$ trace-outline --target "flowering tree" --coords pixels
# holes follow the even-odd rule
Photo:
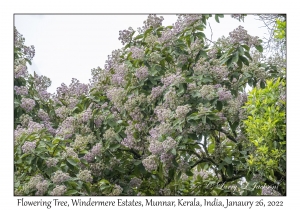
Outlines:
[[[262,110],[279,97],[283,97],[285,93],[283,82],[280,94],[276,94],[262,106],[255,105],[257,111],[253,111],[254,95],[249,102],[246,90],[247,85],[261,91],[277,91],[278,83],[273,88],[269,80],[276,78],[284,78],[285,66],[273,58],[267,59],[263,57],[260,38],[251,36],[242,26],[235,29],[227,38],[223,37],[214,43],[207,39],[203,32],[207,21],[212,15],[196,15],[180,15],[173,26],[162,27],[163,18],[151,14],[135,36],[135,30],[131,28],[119,32],[123,48],[113,51],[106,62],[104,69],[98,68],[93,69],[90,84],[83,84],[74,78],[69,86],[62,84],[54,96],[46,92],[51,83],[45,76],[29,75],[26,69],[26,62],[30,63],[34,53],[34,48],[24,46],[24,38],[15,30],[15,134],[14,139],[15,195],[253,195],[268,194],[260,188],[253,188],[258,184],[272,184],[278,186],[273,194],[285,194],[285,143],[285,109],[279,111],[274,109],[280,117],[270,119],[270,124],[278,124],[281,133],[263,136],[259,131],[260,125],[251,128],[251,116],[266,117]],[[261,136],[264,146],[265,150],[254,142]],[[271,164],[265,172],[262,168],[262,164]],[[217,22],[224,15],[214,15]],[[278,146],[270,146],[275,139]],[[272,164],[268,161],[275,157],[277,158]]]
[[[266,28],[268,32],[268,37],[263,37],[264,40],[262,45],[264,46],[264,51],[266,51],[272,54],[280,54],[281,58],[286,56],[286,14],[258,14],[254,16],[256,16],[258,20],[262,21],[262,26]],[[232,15],[232,17],[240,21],[244,21],[246,16],[248,15],[245,14],[236,14]]]

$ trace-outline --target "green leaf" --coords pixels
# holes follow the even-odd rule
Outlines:
[[[261,80],[260,82],[260,86],[261,88],[265,88],[265,84],[264,81]]]
[[[250,50],[250,47],[246,45],[241,45],[242,47],[248,51]]]
[[[244,55],[244,51],[243,47],[239,46],[238,49],[239,54],[242,56]]]
[[[134,165],[136,165],[136,166],[141,164],[143,162],[140,160],[136,160],[135,162],[134,160]]]
[[[216,22],[220,23],[219,20],[218,15],[215,15],[215,18]]]
[[[251,88],[253,85],[253,80],[252,79],[248,79],[248,84]]]
[[[104,179],[102,179],[97,183],[100,185],[109,185],[110,184],[108,180]]]
[[[138,132],[134,132],[133,135],[134,138],[137,139],[139,138],[139,133]]]
[[[114,150],[120,147],[120,144],[118,143],[116,144],[111,144],[110,147],[111,150]]]
[[[239,55],[240,60],[246,65],[249,66],[249,62],[246,57],[240,56]]]
[[[247,153],[247,151],[240,151],[241,154],[246,155]]]
[[[234,51],[237,49],[233,47],[228,51],[227,52],[225,55],[229,55]]]
[[[117,124],[114,119],[108,119],[107,122],[109,126],[113,127],[117,126]]]
[[[157,81],[154,79],[156,78],[151,76],[148,78],[153,85],[157,85]]]
[[[69,190],[63,195],[73,195],[78,193],[78,191],[76,190]]]
[[[44,165],[43,164],[44,161],[42,160],[44,159],[38,158],[37,163],[38,168],[41,170]]]
[[[206,121],[206,116],[202,116],[202,121],[205,125]]]
[[[237,64],[240,69],[243,67],[243,64],[241,60],[238,60]]]
[[[184,86],[181,82],[179,85],[178,95],[180,96],[185,93],[186,88]]]
[[[160,63],[160,64],[164,69],[165,67],[165,60],[161,60]]]
[[[88,165],[88,163],[85,159],[81,158],[80,160],[82,164],[83,163],[84,165]]]
[[[211,145],[210,143],[208,147],[208,151],[211,155],[213,153],[215,148],[215,144],[213,143]]]
[[[73,188],[77,189],[76,188],[78,187],[78,183],[74,181],[72,181],[68,180],[70,181],[66,181],[66,183],[65,183],[68,187]]]
[[[32,63],[29,59],[25,58],[26,61],[31,65],[32,65]]]
[[[20,159],[22,159],[28,156],[30,156],[30,154],[28,153],[23,154],[21,157],[20,155]]]
[[[172,154],[175,155],[176,155],[176,149],[174,147],[171,151]]]
[[[223,160],[228,164],[231,164],[232,162],[232,161],[231,157],[227,157]]]
[[[245,56],[250,60],[252,61],[253,60],[249,53],[250,52],[245,52]]]
[[[233,173],[233,167],[231,163],[230,166],[229,164],[226,168],[226,171],[229,177],[232,177]]]
[[[189,120],[196,120],[200,119],[200,117],[198,113],[193,113],[186,118]]]
[[[110,185],[101,185],[100,188],[100,190],[104,190],[111,187]]]
[[[14,103],[16,106],[14,107],[18,107],[20,105],[20,101],[15,100]]]
[[[223,162],[219,164],[218,169],[221,170],[224,168],[224,162]]]
[[[187,43],[187,44],[189,48],[191,44],[191,40],[190,36],[186,36],[185,39]]]
[[[200,39],[204,39],[206,37],[204,33],[202,32],[198,32],[194,34],[196,35],[195,36],[199,38]]]
[[[256,45],[255,47],[259,52],[263,52],[263,47],[260,45]]]
[[[77,166],[77,161],[76,161],[72,158],[67,158],[67,162],[74,166]]]
[[[200,31],[203,31],[205,27],[205,25],[201,24],[202,25],[198,25],[194,28]]]
[[[239,122],[237,121],[232,124],[230,122],[230,128],[231,126],[232,131],[235,131],[239,124]]]
[[[117,166],[115,167],[113,168],[121,173],[125,173],[125,170],[122,168]]]
[[[207,117],[208,119],[213,120],[219,120],[219,117],[212,113],[210,114],[208,114]]]
[[[91,194],[90,183],[83,183],[83,185],[85,189],[88,193],[90,195]]]
[[[221,101],[217,101],[217,105],[216,106],[218,111],[221,111],[223,107],[223,103]]]
[[[169,55],[167,56],[166,56],[165,60],[169,63],[173,63],[173,58]],[[149,67],[150,69],[150,66]]]
[[[189,170],[184,173],[188,176],[193,176],[193,173]]]
[[[200,56],[206,58],[208,57],[206,52],[202,50],[200,50]]]
[[[208,164],[204,164],[206,165],[202,168],[205,170],[206,170],[210,167],[209,166]]]
[[[86,150],[80,150],[79,154],[84,154],[84,155],[88,153],[88,151]]]
[[[57,139],[57,138],[53,140],[52,143],[54,145],[59,143],[60,141],[60,139]]]
[[[233,56],[232,61],[232,62],[236,63],[239,59],[239,53],[240,52],[236,51]]]
[[[204,14],[202,17],[202,21],[204,24],[205,26],[206,24],[206,18]]]
[[[126,59],[129,60],[131,58],[132,52],[129,52]]]
[[[144,32],[144,37],[147,37],[148,34],[152,32],[151,31],[154,29],[152,28],[154,27],[150,26],[151,27]]]
[[[213,82],[213,79],[210,77],[204,77],[202,80],[203,83],[208,83]]]
[[[227,63],[227,67],[230,67],[232,64],[232,55],[227,61],[226,65]]]
[[[144,61],[144,65],[148,67],[148,69],[151,69],[151,67],[147,61]]]
[[[143,38],[143,36],[145,35],[141,34],[137,36],[133,39],[136,40],[142,38]]]

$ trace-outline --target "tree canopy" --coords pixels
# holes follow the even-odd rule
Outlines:
[[[15,195],[198,195],[286,195],[286,129],[285,58],[277,54],[267,57],[263,53],[263,40],[250,35],[247,30],[240,26],[230,33],[228,37],[223,37],[214,42],[208,39],[203,32],[209,19],[213,18],[221,24],[224,15],[212,14],[178,15],[178,21],[171,26],[162,26],[163,18],[155,15],[149,15],[143,26],[136,31],[130,27],[119,32],[119,39],[125,47],[113,51],[106,62],[105,67],[92,69],[92,77],[89,84],[82,84],[79,80],[74,78],[69,86],[62,84],[54,95],[48,94],[47,89],[52,83],[48,77],[28,74],[26,65],[31,63],[35,53],[33,46],[25,46],[23,37],[15,28],[14,63],[14,183]],[[283,38],[282,21],[277,26],[276,38]],[[246,21],[245,16],[233,15],[237,19]]]

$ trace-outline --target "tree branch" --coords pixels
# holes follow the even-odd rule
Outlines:
[[[214,165],[218,165],[213,161],[214,160],[208,157],[202,157],[197,153],[194,151],[183,149],[179,149],[179,151],[184,151],[189,152],[195,155],[200,159],[190,167],[193,168],[199,164],[201,163],[208,162],[212,163]]]
[[[219,184],[221,183],[230,182],[241,178],[245,176],[245,174],[239,174],[241,175],[237,175],[232,177],[226,178],[228,177],[224,176],[225,180],[221,181]]]
[[[119,150],[129,152],[133,154],[135,159],[140,159],[141,157],[142,156],[135,151],[132,149],[127,150],[129,149],[120,149],[119,147]]]
[[[221,128],[216,130],[219,131],[226,135],[227,138],[236,143],[237,143],[237,140],[230,134],[226,131],[223,129]]]

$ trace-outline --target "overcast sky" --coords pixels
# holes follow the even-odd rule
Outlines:
[[[48,91],[54,93],[57,87],[64,83],[69,85],[72,78],[77,78],[81,82],[88,83],[91,76],[91,69],[98,67],[103,67],[108,55],[114,50],[122,47],[121,43],[118,39],[120,30],[126,29],[131,26],[134,29],[143,26],[143,21],[147,19],[147,15],[15,15],[15,25],[20,33],[25,37],[25,45],[35,45],[36,53],[31,66],[29,66],[29,73],[34,71],[40,75],[48,76],[51,80],[52,84]],[[267,31],[262,22],[257,20],[251,15],[247,16],[244,23],[231,18],[229,14],[224,16],[226,17],[221,19],[219,24],[212,17],[209,21],[213,32],[212,39],[216,40],[223,35],[228,36],[230,32],[240,25],[244,26],[250,35],[258,36],[262,38],[267,36]],[[178,18],[174,15],[163,15],[164,18],[163,25],[172,25]],[[208,26],[205,33],[209,39],[211,36],[211,30]]]

